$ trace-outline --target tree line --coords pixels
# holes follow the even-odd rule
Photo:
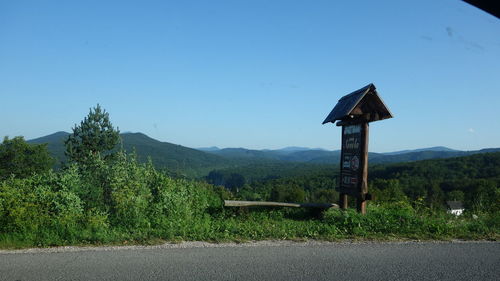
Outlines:
[[[437,159],[395,164],[382,164],[369,166],[369,192],[373,194],[374,202],[407,202],[413,204],[418,202],[435,209],[446,209],[446,201],[460,201],[469,209],[479,209],[487,211],[495,211],[499,209],[500,195],[500,152],[445,159]],[[308,202],[327,203],[338,202],[338,195],[337,189],[339,177],[339,169],[337,165],[324,165],[282,166],[275,164],[266,167],[266,172],[262,171],[262,167],[258,165],[211,171],[205,178],[207,182],[216,185],[220,185],[231,191],[234,196],[243,200],[259,200],[289,202]]]

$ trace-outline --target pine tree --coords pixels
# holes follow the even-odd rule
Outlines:
[[[73,132],[65,142],[66,148],[65,153],[69,160],[74,162],[85,163],[89,156],[98,156],[106,158],[112,156],[115,148],[120,141],[119,130],[114,128],[109,118],[109,114],[97,104],[95,108],[91,108],[89,113],[79,125],[72,128]]]

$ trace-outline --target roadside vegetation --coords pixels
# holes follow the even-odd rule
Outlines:
[[[222,198],[232,196],[225,189],[200,182],[171,178],[162,172],[157,171],[151,164],[138,164],[133,156],[119,153],[113,161],[106,162],[98,156],[85,164],[74,164],[57,173],[50,171],[25,178],[10,177],[0,183],[0,244],[1,248],[84,244],[141,243],[160,240],[176,241],[183,240],[234,241],[268,239],[323,239],[327,240],[352,239],[497,239],[500,227],[500,217],[498,212],[468,211],[464,216],[456,217],[441,210],[431,210],[423,201],[412,204],[398,202],[378,204],[374,202],[369,205],[367,215],[363,216],[352,210],[345,211],[331,210],[318,214],[304,210],[289,210],[257,208],[244,210],[223,208]]]
[[[151,163],[140,163],[134,154],[126,154],[120,150],[118,134],[110,123],[108,114],[99,108],[94,108],[81,124],[75,127],[67,142],[67,155],[70,160],[62,169],[55,171],[50,168],[51,160],[47,160],[46,147],[26,144],[22,138],[6,139],[0,146],[0,158],[10,162],[2,162],[0,178],[0,248],[41,247],[63,245],[85,245],[155,243],[162,241],[198,240],[215,241],[240,241],[270,239],[317,239],[328,240],[351,239],[483,239],[498,240],[500,227],[499,191],[496,171],[489,170],[495,176],[477,182],[461,183],[465,191],[461,194],[457,192],[449,196],[473,196],[464,215],[458,217],[447,213],[441,203],[450,191],[443,191],[438,182],[413,197],[400,188],[409,174],[400,172],[397,181],[386,171],[395,171],[395,167],[377,168],[375,172],[390,176],[375,179],[372,187],[379,199],[369,203],[367,214],[363,216],[352,210],[342,211],[333,209],[320,213],[310,210],[257,208],[231,209],[223,207],[223,199],[268,198],[285,201],[294,199],[333,201],[337,195],[332,189],[336,179],[320,171],[292,176],[260,179],[252,185],[244,181],[239,189],[213,185],[201,180],[190,180],[171,177],[167,172],[156,169]],[[489,161],[498,161],[500,154],[496,153]],[[234,182],[243,180],[233,175]],[[429,197],[439,193],[441,197]]]

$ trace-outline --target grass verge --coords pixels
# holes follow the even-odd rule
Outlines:
[[[499,237],[500,217],[496,214],[482,214],[476,215],[468,214],[458,217],[441,212],[422,211],[418,212],[409,206],[388,205],[384,206],[370,206],[366,215],[361,215],[353,210],[342,211],[338,210],[329,210],[319,216],[309,214],[302,210],[272,210],[266,209],[244,210],[228,210],[189,221],[174,221],[162,228],[127,229],[110,227],[103,231],[95,232],[88,229],[83,229],[69,238],[49,229],[41,235],[22,233],[0,233],[0,249],[15,249],[33,247],[45,247],[74,245],[78,246],[125,245],[153,245],[168,242],[193,241],[226,242],[240,242],[260,240],[292,240],[296,241],[313,240],[335,241],[344,240],[370,240],[383,241],[406,240],[490,240],[497,241]]]

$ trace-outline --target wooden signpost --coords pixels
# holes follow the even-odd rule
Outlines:
[[[371,195],[368,192],[368,150],[369,122],[392,118],[392,114],[379,96],[374,85],[370,84],[341,98],[324,121],[323,124],[330,122],[334,123],[338,126],[342,126],[342,141],[340,167],[340,181],[338,189],[340,194],[339,204],[342,209],[348,208],[348,196],[352,196],[356,198],[356,202],[357,210],[362,213],[366,213],[366,201],[371,199]]]

